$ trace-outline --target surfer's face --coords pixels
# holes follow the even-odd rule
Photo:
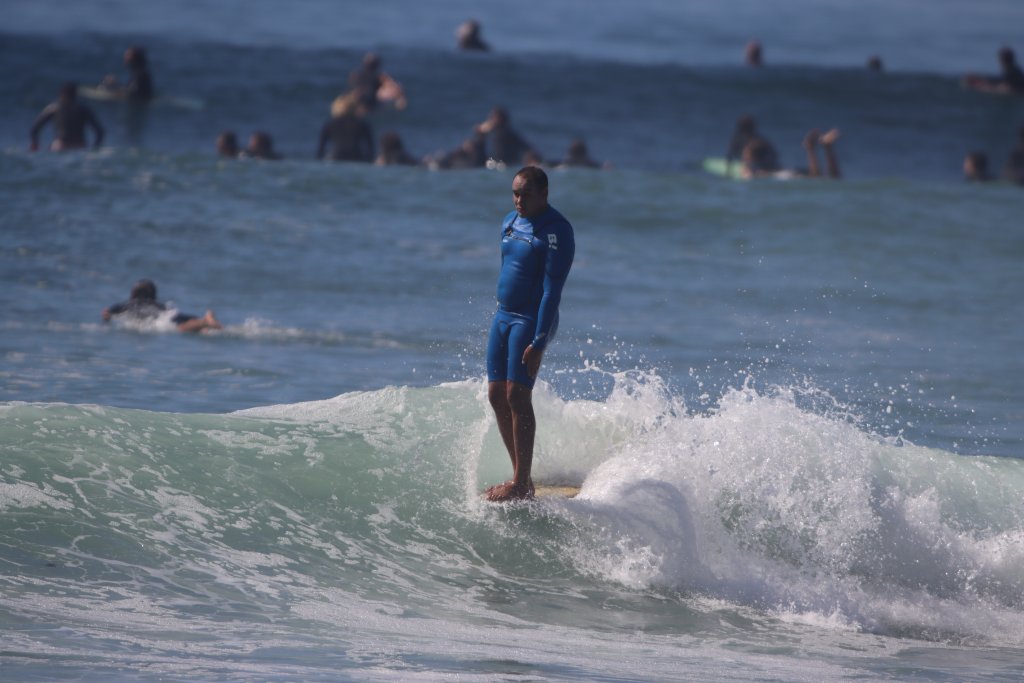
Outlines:
[[[517,175],[513,180],[512,191],[516,211],[520,216],[528,218],[540,215],[547,207],[547,191],[538,189],[536,185]]]

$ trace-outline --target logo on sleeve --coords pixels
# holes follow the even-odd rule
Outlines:
[[[553,250],[557,250],[558,248],[557,239],[557,235],[553,233],[549,233],[548,238],[549,248]]]

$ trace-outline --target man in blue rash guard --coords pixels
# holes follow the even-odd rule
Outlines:
[[[490,329],[487,353],[488,399],[495,413],[499,432],[513,464],[513,479],[485,490],[486,500],[497,501],[531,498],[534,491],[531,474],[536,423],[532,403],[532,390],[544,352],[556,332],[561,293],[573,261],[575,246],[572,225],[548,203],[548,179],[544,171],[536,167],[524,167],[514,176],[512,187],[515,209],[503,219],[501,238],[501,267],[497,287],[498,307]]]

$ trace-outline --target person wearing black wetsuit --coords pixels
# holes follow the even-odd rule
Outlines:
[[[770,173],[779,170],[780,166],[774,146],[759,133],[755,118],[750,115],[744,115],[737,120],[734,132],[730,140],[726,156],[727,163],[731,165],[735,159],[745,163],[748,159],[753,162],[754,171]]]
[[[320,135],[316,155],[319,160],[326,158],[333,161],[346,161],[372,163],[375,159],[375,147],[372,128],[369,123],[359,112],[360,105],[357,97],[353,92],[336,99],[332,105],[330,119],[323,125]],[[326,152],[330,144],[330,153]]]
[[[124,62],[130,71],[130,78],[124,89],[126,99],[133,102],[146,103],[153,99],[154,93],[152,79],[149,70],[147,56],[143,47],[134,46],[128,48],[124,55]]]
[[[532,147],[511,125],[508,113],[503,107],[495,107],[490,113],[487,120],[477,126],[476,131],[481,134],[487,136],[490,148],[490,158],[499,164],[512,165],[518,165],[524,162],[524,158],[528,152],[535,151]],[[539,152],[536,156],[540,158]]]
[[[463,50],[484,52],[489,51],[490,47],[481,37],[481,26],[478,20],[470,19],[461,24],[456,31],[458,48]]]
[[[966,87],[983,92],[997,94],[1024,94],[1024,72],[1016,62],[1015,52],[1009,47],[1003,47],[997,53],[1002,73],[997,77],[990,77],[973,74],[967,74],[962,81]]]
[[[60,89],[58,99],[44,108],[34,121],[30,131],[30,149],[35,152],[38,148],[38,140],[39,132],[46,123],[52,121],[55,129],[55,138],[51,146],[51,151],[63,151],[84,148],[86,144],[85,127],[90,126],[95,133],[94,148],[100,148],[104,137],[104,130],[92,110],[77,99],[77,84],[68,81]]]
[[[1001,67],[1001,80],[1009,92],[1020,94],[1024,94],[1024,72],[1016,62],[1015,53],[1011,48],[1005,47],[1000,49],[998,55]]]
[[[543,170],[531,166],[522,168],[514,177],[512,186],[515,208],[503,221],[501,236],[501,266],[497,288],[497,309],[490,329],[487,352],[488,398],[494,411],[500,433],[513,465],[513,479],[486,490],[487,500],[502,501],[532,497],[534,489],[531,474],[536,425],[532,402],[532,390],[545,350],[556,332],[561,294],[574,258],[575,245],[573,228],[563,215],[548,204],[548,179]]]
[[[102,310],[102,318],[106,323],[117,317],[122,317],[141,322],[156,320],[169,309],[167,305],[157,300],[156,284],[147,278],[137,282],[131,291],[129,300],[112,305]],[[169,320],[182,332],[198,332],[208,329],[221,329],[222,325],[209,309],[203,317],[178,312]]]

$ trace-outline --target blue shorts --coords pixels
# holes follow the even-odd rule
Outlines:
[[[528,376],[527,367],[522,361],[523,354],[532,341],[536,325],[536,321],[499,310],[495,313],[490,330],[487,351],[487,367],[488,381],[512,381],[532,388],[536,379]]]

